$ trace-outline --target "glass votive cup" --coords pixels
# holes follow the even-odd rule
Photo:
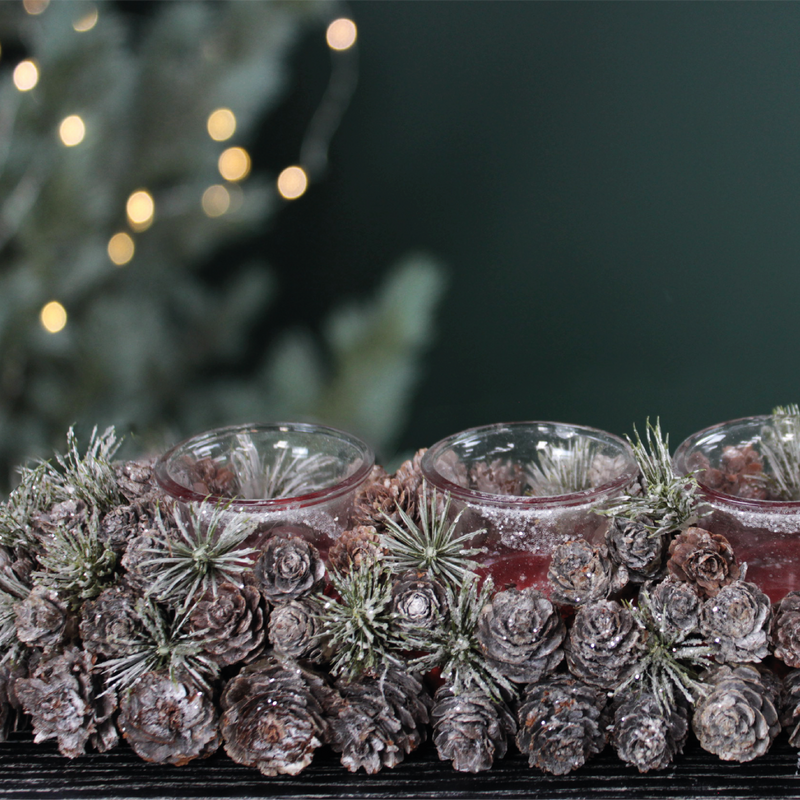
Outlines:
[[[330,546],[350,525],[356,492],[368,477],[374,464],[374,453],[365,443],[350,434],[322,425],[299,423],[270,423],[232,426],[209,431],[183,441],[160,457],[155,466],[155,479],[166,494],[180,502],[201,504],[208,512],[221,506],[227,514],[244,514],[256,521],[257,527],[250,539],[251,546],[259,547],[277,529],[307,539],[325,557]]]
[[[775,436],[775,418],[771,416],[755,416],[717,424],[691,435],[676,450],[672,460],[677,474],[687,474],[695,470],[700,489],[698,496],[703,505],[697,525],[714,533],[724,535],[731,543],[738,561],[747,564],[746,579],[756,584],[776,603],[790,591],[800,589],[800,501],[771,499],[770,483],[771,468],[762,448],[764,436]]]
[[[618,436],[589,427],[549,422],[514,422],[478,427],[452,435],[432,446],[422,458],[421,469],[429,488],[451,496],[451,515],[461,514],[457,528],[459,535],[482,530],[471,539],[471,546],[485,548],[483,553],[475,556],[481,575],[491,575],[497,586],[535,587],[549,595],[547,572],[555,546],[581,537],[595,544],[601,543],[610,521],[598,513],[633,482],[639,471],[630,445]],[[558,479],[547,480],[548,474]]]

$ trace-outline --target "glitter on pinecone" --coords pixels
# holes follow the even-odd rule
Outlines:
[[[393,768],[426,739],[431,699],[418,679],[403,671],[392,668],[375,675],[363,675],[353,682],[339,682],[336,686],[340,697],[332,705],[333,715],[330,720],[332,749],[341,754],[341,763],[352,773],[362,768],[369,774],[374,774],[384,767]]]
[[[272,608],[269,621],[268,632],[269,642],[276,651],[286,656],[297,659],[304,658],[314,661],[320,660],[323,656],[328,654],[328,641],[323,632],[320,614],[321,608],[319,602],[311,598],[303,598],[299,600],[292,600],[280,603]]]
[[[393,583],[392,590],[391,609],[394,616],[392,626],[400,633],[419,633],[419,629],[433,629],[443,624],[449,611],[445,591],[441,584],[425,572],[412,570],[403,574]]]
[[[631,611],[614,601],[603,601],[579,607],[565,645],[566,659],[571,673],[585,682],[606,689],[614,689],[632,674],[646,651],[647,632],[636,623]]]
[[[772,637],[774,644],[774,655],[781,660],[788,666],[794,668],[800,667],[800,591],[791,591],[775,606],[772,630]]]
[[[559,674],[529,686],[518,712],[517,744],[521,752],[528,757],[530,766],[555,775],[564,775],[584,765],[588,759],[602,751],[608,739],[608,718],[606,693],[568,675]]]
[[[131,503],[145,497],[156,490],[152,469],[154,461],[128,461],[114,464],[114,470],[118,488],[122,495]]]
[[[81,610],[80,633],[84,648],[94,654],[111,658],[119,657],[129,653],[138,633],[142,628],[142,622],[135,608],[138,596],[130,587],[120,584],[104,590],[96,599],[85,602]]]
[[[75,647],[69,647],[60,655],[39,663],[30,678],[21,678],[15,681],[14,690],[26,713],[31,714],[36,743],[56,738],[61,755],[74,758],[84,753],[88,742],[102,753],[118,744],[118,736],[112,720],[113,713],[116,709],[116,697],[113,692],[97,693],[92,674],[94,659],[90,654]]]
[[[534,683],[554,671],[564,658],[562,646],[567,632],[560,613],[544,595],[531,587],[523,590],[511,589],[497,593],[481,611],[476,631],[478,641],[488,663],[514,683]]]
[[[273,656],[258,661],[246,667],[227,684],[221,698],[222,717],[220,726],[227,753],[235,762],[259,769],[264,775],[297,774],[310,764],[316,749],[328,739],[328,724],[321,703],[330,704],[333,693],[322,677],[287,659],[280,659]]]
[[[724,587],[714,596],[705,601],[701,614],[701,631],[715,652],[716,660],[728,663],[759,662],[769,655],[769,633],[772,620],[772,612],[769,598],[755,584],[743,581],[737,581]]]
[[[183,766],[197,757],[205,758],[217,750],[220,744],[217,710],[211,698],[192,683],[190,679],[177,675],[172,679],[167,671],[147,673],[121,696],[118,726],[134,752],[145,761]]]
[[[627,570],[623,567],[617,567],[609,558],[606,546],[597,548],[584,539],[577,539],[557,546],[554,550],[548,572],[548,580],[552,587],[552,599],[558,603],[580,606],[600,600],[604,600],[622,589],[627,582]]]
[[[153,518],[141,503],[136,502],[130,505],[123,505],[113,508],[101,518],[97,537],[119,556],[123,555],[129,542],[153,524]]]
[[[16,607],[16,620],[17,636],[19,640],[30,647],[40,648],[46,653],[50,653],[72,640],[77,632],[77,621],[69,609],[68,604],[56,591],[42,586],[35,586],[27,598]]]
[[[669,547],[669,558],[667,565],[670,575],[677,580],[694,584],[704,597],[713,597],[725,586],[740,578],[740,569],[731,546],[726,537],[695,527],[690,527],[674,538]]]
[[[783,728],[787,730],[789,738],[789,745],[800,750],[800,669],[795,669],[788,673],[784,679],[783,684],[784,691],[780,711],[780,721]]]
[[[714,668],[703,678],[714,689],[697,703],[693,717],[692,726],[702,748],[726,761],[746,762],[766,753],[780,730],[780,724],[776,707],[776,698],[772,686],[766,685],[757,669],[749,665],[730,667],[725,665]]]
[[[617,564],[627,570],[628,579],[631,583],[638,584],[658,578],[664,572],[667,549],[667,536],[653,533],[653,521],[646,518],[634,521],[623,518],[613,518],[605,535],[605,540],[610,558]]]
[[[648,594],[649,603],[654,617],[660,620],[664,635],[671,636],[681,633],[690,634],[699,628],[702,602],[696,588],[691,584],[668,578],[654,585],[648,584],[643,588]]]
[[[656,696],[650,693],[632,693],[616,706],[612,740],[618,757],[624,762],[636,767],[640,773],[664,769],[672,763],[675,755],[682,752],[688,735],[688,709],[685,703],[680,702],[666,709]]]
[[[445,685],[437,690],[431,715],[433,723],[433,738],[440,760],[449,760],[456,771],[476,773],[490,769],[494,761],[503,757],[506,753],[508,737],[516,733],[516,721],[505,703],[496,701],[475,686],[455,696],[449,686]]]
[[[272,602],[294,599],[311,594],[321,581],[326,569],[315,546],[299,537],[277,533],[268,540],[266,546],[255,567],[255,574],[262,592],[266,598]]]
[[[373,564],[383,558],[385,552],[380,542],[380,538],[376,529],[371,525],[360,525],[350,530],[343,532],[341,536],[330,548],[328,554],[329,565],[345,576],[353,569],[359,569],[362,563]]]

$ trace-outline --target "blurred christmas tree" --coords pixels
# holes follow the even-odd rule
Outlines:
[[[260,357],[248,369],[237,363],[256,321],[264,316],[275,293],[266,264],[216,264],[217,277],[211,284],[202,270],[223,242],[265,223],[278,207],[272,178],[250,174],[249,153],[242,147],[280,96],[287,53],[302,30],[323,24],[336,9],[331,4],[306,1],[154,4],[149,15],[132,20],[114,4],[28,1],[0,4],[0,411],[0,483],[12,464],[60,444],[67,425],[113,424],[141,435],[140,446],[158,446],[177,436],[226,423],[283,418],[312,418],[351,429],[381,447],[398,431],[442,284],[439,269],[424,258],[412,258],[392,271],[371,305],[334,310],[324,327],[326,342],[296,331],[260,346]]]

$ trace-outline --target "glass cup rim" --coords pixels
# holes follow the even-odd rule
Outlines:
[[[750,511],[787,513],[800,511],[800,501],[770,500],[759,500],[739,497],[715,490],[703,484],[698,476],[698,484],[700,488],[700,494],[708,500]],[[755,424],[767,422],[773,415],[755,415],[726,421],[709,426],[692,434],[681,442],[676,449],[672,458],[674,469],[681,474],[687,475],[686,464],[686,455],[690,448],[706,435],[730,426],[747,423]]]
[[[640,472],[631,445],[621,437],[603,430],[589,426],[550,421],[514,421],[516,422],[497,423],[469,428],[439,440],[426,451],[421,460],[421,469],[424,479],[436,490],[448,492],[454,498],[475,504],[500,506],[517,510],[583,505],[612,494],[630,484]],[[448,480],[435,468],[434,461],[440,454],[460,440],[469,436],[503,428],[522,429],[541,426],[568,428],[581,433],[598,435],[616,444],[629,460],[629,464],[615,480],[585,491],[542,497],[530,497],[493,494],[463,487]]]
[[[356,489],[367,479],[375,463],[375,453],[363,440],[345,431],[322,424],[294,422],[276,422],[272,423],[252,423],[232,425],[213,429],[187,438],[177,443],[158,458],[153,470],[156,481],[163,491],[182,502],[200,503],[207,502],[224,505],[232,509],[265,512],[310,507],[335,499]],[[217,495],[199,493],[176,482],[168,472],[168,462],[181,449],[226,435],[247,432],[275,431],[288,432],[293,431],[311,434],[321,433],[335,439],[342,440],[355,447],[362,457],[362,464],[354,473],[332,485],[306,494],[274,499],[234,499]]]

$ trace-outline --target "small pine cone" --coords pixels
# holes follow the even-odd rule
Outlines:
[[[391,668],[377,676],[363,675],[353,682],[336,684],[340,697],[334,703],[332,709],[335,714],[330,720],[332,749],[341,754],[341,763],[352,773],[362,768],[369,774],[375,774],[384,767],[393,768],[426,739],[431,699],[417,679],[402,670]]]
[[[585,682],[606,689],[614,689],[633,672],[646,651],[647,634],[636,622],[631,612],[615,601],[601,601],[578,609],[565,646],[566,659],[571,673]]]
[[[131,503],[152,493],[156,488],[152,469],[154,461],[131,461],[116,463],[114,467],[118,487],[123,496]]]
[[[664,633],[669,636],[682,632],[687,634],[699,628],[702,603],[700,596],[693,585],[668,578],[652,586],[644,586],[648,591],[650,607],[653,615],[663,627]]]
[[[77,620],[71,612],[66,601],[62,599],[56,591],[42,586],[35,586],[27,598],[16,605],[16,622],[17,638],[30,647],[41,648],[46,655],[53,652],[72,640],[77,632]]]
[[[201,458],[195,462],[187,465],[187,471],[192,490],[205,496],[210,495],[219,497],[232,498],[236,496],[239,490],[238,482],[234,473],[226,466],[216,462],[211,458]]]
[[[713,597],[725,586],[739,579],[740,571],[732,547],[726,538],[720,534],[714,534],[700,528],[694,527],[687,529],[674,538],[669,547],[669,558],[667,565],[670,575],[677,580],[694,584],[704,597]]]
[[[517,463],[510,462],[500,459],[496,459],[491,462],[479,462],[471,467],[469,473],[469,479],[470,487],[479,492],[501,495],[509,495],[518,496],[522,494],[525,478],[525,474],[521,466]]]
[[[16,679],[14,690],[26,713],[31,714],[36,743],[56,738],[61,755],[71,758],[84,754],[88,742],[102,753],[118,744],[118,736],[111,717],[116,708],[116,696],[109,690],[98,696],[92,676],[93,657],[89,653],[70,646],[60,655],[39,663],[30,678]]]
[[[274,535],[267,541],[264,551],[255,564],[255,575],[262,593],[269,601],[274,603],[297,598],[310,594],[318,587],[324,575],[325,568],[316,547],[299,537],[279,533]]]
[[[393,584],[391,607],[394,615],[393,626],[401,633],[419,633],[420,629],[432,630],[442,625],[448,615],[448,606],[444,587],[425,572],[409,571],[400,576]]]
[[[150,563],[154,557],[154,551],[157,547],[152,530],[146,529],[130,540],[120,562],[125,571],[126,581],[137,591],[144,595],[164,570],[157,564]]]
[[[413,519],[417,518],[418,508],[417,492],[421,481],[414,469],[413,462],[406,462],[395,475],[390,475],[381,467],[375,465],[368,479],[358,493],[355,500],[354,518],[357,525],[368,526],[385,527],[385,515],[399,523],[401,518],[397,507],[401,508]]]
[[[782,700],[780,715],[781,726],[788,731],[790,745],[795,748],[800,749],[800,669],[794,669],[784,677],[784,694]]]
[[[781,730],[772,687],[765,685],[761,675],[755,667],[748,665],[734,667],[720,666],[701,676],[713,689],[709,694],[698,701],[693,716],[692,727],[703,749],[727,761],[747,762],[766,753],[775,738]]]
[[[449,760],[456,771],[476,773],[490,769],[494,761],[503,757],[507,750],[507,738],[516,733],[516,721],[505,703],[497,703],[481,690],[469,690],[455,696],[449,686],[445,685],[437,690],[431,715],[433,722],[433,738],[440,760]]]
[[[548,580],[553,588],[552,597],[555,602],[579,606],[605,599],[622,589],[627,584],[627,570],[623,567],[618,567],[610,560],[606,546],[598,548],[583,539],[577,539],[557,546],[554,550],[548,572]]]
[[[84,648],[94,654],[111,658],[119,657],[131,653],[138,634],[144,628],[135,607],[138,596],[128,585],[118,584],[104,590],[96,599],[85,602],[81,610],[80,633]]]
[[[639,521],[633,521],[622,518],[613,518],[605,536],[605,540],[609,555],[613,562],[627,569],[628,579],[631,583],[640,584],[660,577],[664,572],[667,549],[667,537],[663,535],[654,535],[652,530],[646,526],[653,524],[651,520],[644,518]]]
[[[489,664],[514,683],[534,683],[553,672],[563,659],[562,645],[567,632],[561,614],[544,595],[532,588],[521,590],[513,589],[499,592],[481,610],[476,631],[477,638],[481,649]]]
[[[194,759],[208,757],[218,749],[220,742],[217,709],[207,694],[197,688],[189,678],[179,675],[172,679],[168,672],[147,672],[131,687],[124,692],[120,702],[119,727],[125,738],[136,754],[145,761],[183,766]]]
[[[641,694],[629,693],[616,708],[612,741],[618,756],[623,762],[636,766],[640,773],[664,769],[672,763],[675,755],[682,752],[688,736],[688,707],[682,702],[668,710],[663,710],[654,694],[646,692]]]
[[[755,584],[743,581],[738,581],[722,588],[717,595],[705,601],[701,614],[701,632],[714,649],[716,660],[728,663],[759,662],[769,655],[769,632],[772,620],[771,601]]]
[[[558,674],[528,687],[518,712],[517,744],[521,752],[528,757],[530,766],[555,775],[564,775],[583,766],[591,757],[602,751],[608,740],[607,694],[568,675]]]
[[[125,551],[129,542],[141,533],[145,528],[151,524],[151,520],[143,512],[140,503],[117,506],[103,516],[101,520],[98,535],[99,540],[106,544],[120,557]]]
[[[385,552],[380,543],[380,538],[375,527],[368,525],[359,525],[352,529],[344,532],[341,536],[329,549],[328,558],[329,564],[338,572],[343,575],[347,575],[353,570],[358,570],[363,563],[373,564],[382,559]]]
[[[319,604],[311,598],[304,598],[280,603],[272,608],[269,620],[268,633],[269,641],[276,652],[291,658],[318,661],[328,655],[328,642],[323,633],[319,616],[320,610]]]
[[[226,581],[207,591],[194,605],[189,617],[188,630],[197,634],[197,639],[205,655],[212,661],[221,666],[228,666],[255,657],[263,649],[266,637],[266,627],[267,609],[260,593],[255,587],[245,585],[240,588],[230,582]]]
[[[788,666],[794,668],[800,667],[800,591],[791,591],[775,607],[773,620],[772,635],[774,643],[774,655],[781,660]]]
[[[223,713],[220,726],[228,755],[237,763],[257,768],[265,775],[298,774],[311,762],[315,750],[327,740],[328,726],[322,706],[331,704],[333,693],[322,676],[313,673],[289,659],[272,656],[260,660],[246,667],[226,685],[220,703]]]

